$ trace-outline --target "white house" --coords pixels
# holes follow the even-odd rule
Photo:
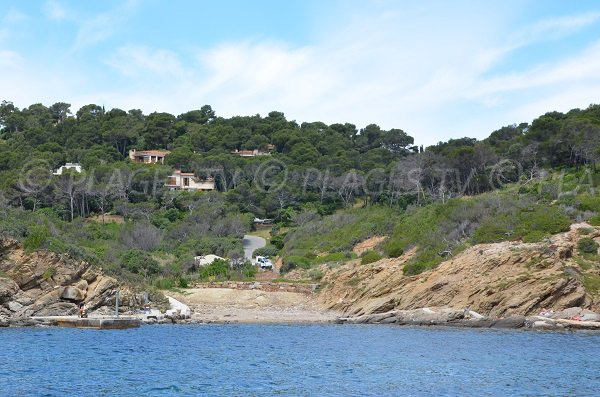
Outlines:
[[[215,190],[215,182],[214,178],[210,177],[205,179],[202,179],[195,177],[194,173],[185,173],[180,170],[176,170],[167,180],[168,181],[164,185],[172,190],[205,191],[210,191]]]
[[[67,164],[63,165],[53,172],[53,175],[62,175],[64,171],[69,170],[75,170],[75,172],[80,173],[82,172],[82,166],[78,163],[65,163]]]

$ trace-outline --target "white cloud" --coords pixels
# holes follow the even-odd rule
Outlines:
[[[19,67],[23,62],[23,58],[17,53],[12,51],[6,50],[0,50],[0,65],[2,68],[6,68],[5,71],[9,69],[15,69]]]
[[[169,77],[181,74],[183,70],[180,62],[176,53],[172,51],[164,49],[153,50],[147,47],[128,45],[118,49],[117,52],[107,59],[106,63],[124,75],[130,77],[142,77],[147,78],[149,72],[151,74],[165,75]]]
[[[125,23],[127,19],[138,4],[138,0],[128,0],[118,6],[96,15],[92,17],[87,17],[75,15],[73,21],[80,26],[75,38],[74,49],[78,50],[87,47],[100,43],[117,34],[120,27]]]
[[[595,102],[599,92],[600,44],[590,43],[587,50],[564,56],[559,61],[538,63],[533,60],[522,66],[516,65],[509,74],[494,71],[496,65],[507,60],[516,49],[568,35],[600,21],[600,14],[592,13],[548,19],[519,29],[509,28],[510,15],[482,6],[457,7],[454,3],[441,2],[434,5],[397,6],[395,2],[382,2],[377,7],[357,9],[346,15],[335,15],[310,45],[296,46],[272,40],[229,42],[184,52],[173,49],[131,44],[118,47],[101,63],[104,68],[87,71],[70,64],[47,67],[36,79],[33,66],[21,70],[15,78],[0,77],[0,85],[28,100],[23,105],[43,100],[71,102],[76,107],[89,103],[97,103],[125,109],[140,108],[147,112],[168,111],[177,114],[209,103],[222,116],[262,114],[278,109],[297,121],[352,122],[361,127],[374,122],[385,128],[401,128],[416,137],[418,143],[431,144],[450,137],[465,136],[485,137],[494,129],[510,123],[524,121],[550,110],[565,110]],[[114,10],[81,23],[75,46],[81,48],[107,39],[121,22]],[[93,82],[100,75],[104,85]]]
[[[43,5],[43,10],[46,14],[47,18],[57,21],[64,21],[67,17],[67,11],[58,1],[54,0],[49,0]]]

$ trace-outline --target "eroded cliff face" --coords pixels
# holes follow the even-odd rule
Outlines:
[[[142,298],[127,286],[121,284],[114,278],[106,276],[86,262],[72,259],[67,256],[45,251],[26,253],[18,241],[8,238],[0,237],[0,322],[5,324],[10,320],[14,321],[32,316],[69,315],[77,313],[77,304],[84,301],[88,310],[110,313],[114,311],[116,292],[120,292],[120,304],[124,311],[139,306]]]
[[[591,227],[586,224],[573,225],[570,232],[553,236],[548,242],[531,244],[512,242],[478,245],[470,248],[455,257],[440,264],[435,270],[415,276],[403,276],[402,268],[414,253],[408,252],[400,258],[384,259],[369,265],[360,265],[359,261],[354,261],[335,269],[325,270],[323,280],[324,286],[319,299],[328,307],[350,315],[381,313],[396,309],[400,310],[433,307],[470,308],[484,315],[494,317],[537,314],[543,308],[558,310],[578,306],[598,311],[600,298],[596,292],[584,288],[584,277],[598,277],[600,273],[599,263],[583,269],[576,259],[578,239],[582,237],[578,229]],[[595,229],[589,236],[600,242],[600,231]]]

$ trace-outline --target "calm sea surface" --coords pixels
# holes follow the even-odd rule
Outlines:
[[[202,325],[198,326],[150,326],[124,331],[101,331],[54,328],[0,329],[0,395],[5,396],[600,396],[600,334],[408,328],[390,326],[280,325]]]

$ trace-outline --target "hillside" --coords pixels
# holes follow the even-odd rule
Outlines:
[[[257,269],[243,259],[242,236],[260,226],[271,244],[255,253],[274,257],[279,278],[324,283],[323,299],[334,308],[354,313],[438,303],[472,305],[497,316],[513,311],[527,314],[542,304],[558,306],[579,304],[594,308],[599,260],[597,242],[569,231],[571,225],[586,222],[592,227],[600,226],[600,173],[595,165],[600,158],[600,105],[563,113],[550,112],[529,123],[504,126],[482,141],[469,138],[454,139],[424,148],[402,129],[383,130],[374,123],[361,128],[347,123],[295,122],[279,112],[253,116],[219,117],[209,105],[177,116],[158,112],[146,115],[138,110],[107,109],[90,103],[73,113],[68,103],[34,104],[21,110],[6,100],[0,106],[0,235],[27,256],[38,255],[46,269],[60,257],[139,288],[185,288],[201,281],[254,280]],[[553,245],[565,241],[577,246],[584,240],[586,253],[569,257],[555,257]],[[230,259],[201,269],[194,257],[215,254]],[[18,281],[24,268],[16,261],[2,271]],[[455,276],[473,283],[456,290],[450,282]],[[35,293],[51,288],[36,276]],[[516,306],[506,300],[511,293],[519,299]],[[30,284],[17,284],[24,294]]]
[[[396,309],[412,309],[430,307],[470,308],[481,314],[497,318],[518,315],[530,315],[539,313],[543,308],[557,311],[576,306],[598,311],[600,307],[600,270],[594,257],[592,261],[585,260],[586,254],[578,250],[577,243],[582,237],[589,237],[600,242],[600,230],[585,224],[574,224],[569,232],[557,234],[540,243],[507,242],[475,245],[452,258],[443,262],[432,271],[413,276],[406,276],[402,270],[416,253],[414,249],[397,258],[383,259],[365,266],[356,261],[331,269],[324,268],[322,281],[325,285],[319,297],[328,307],[352,315],[381,313]]]

